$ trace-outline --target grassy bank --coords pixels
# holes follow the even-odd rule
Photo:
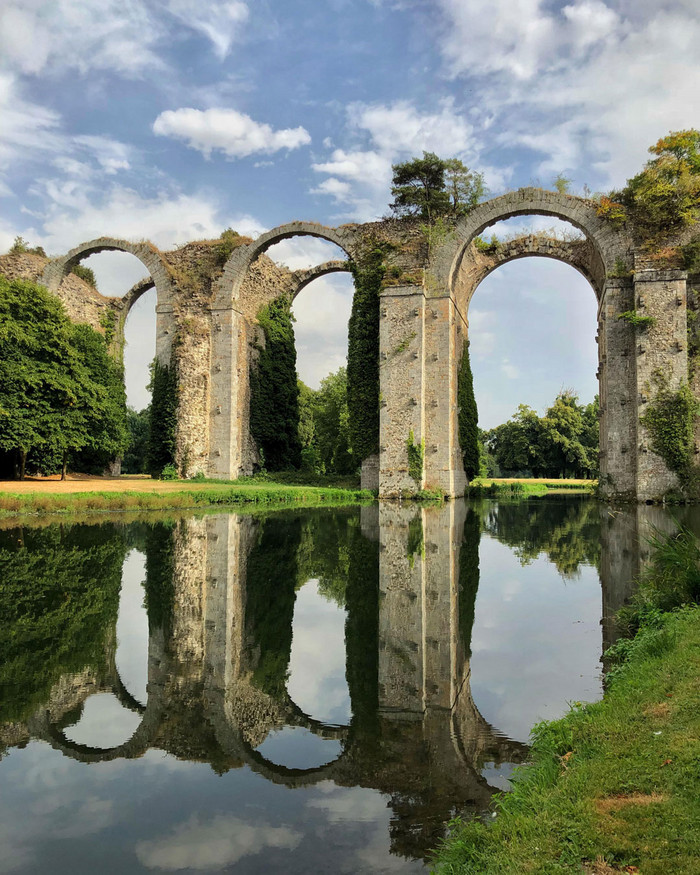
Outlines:
[[[482,495],[491,497],[506,496],[510,493],[515,497],[520,496],[544,495],[550,492],[566,491],[587,492],[593,492],[597,484],[597,480],[569,479],[525,478],[477,478],[469,484],[470,496],[478,496]]]
[[[0,494],[0,515],[74,513],[105,511],[132,511],[158,509],[182,509],[217,506],[225,506],[291,504],[336,506],[373,500],[372,494],[367,491],[334,487],[296,486],[271,482],[239,482],[225,483],[141,481],[125,481],[121,490],[118,481],[109,481],[109,490],[88,487],[85,491],[62,491],[60,481],[43,482],[40,488],[32,491],[15,491],[9,483]]]
[[[512,792],[498,798],[495,818],[456,825],[436,858],[435,871],[441,873],[577,873],[639,872],[648,875],[700,873],[700,610],[695,603],[700,595],[697,540],[683,529],[675,537],[659,537],[653,561],[631,606],[624,612],[624,622],[638,630],[635,637],[618,642],[610,655],[616,664],[609,674],[606,695],[600,703],[576,707],[563,719],[535,727],[530,764],[517,772]]]

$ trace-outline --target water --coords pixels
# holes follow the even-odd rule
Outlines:
[[[672,519],[656,508],[611,509],[590,500],[572,496],[514,503],[455,503],[431,509],[392,506],[284,512],[263,517],[228,514],[183,517],[178,521],[4,529],[0,538],[0,872],[123,872],[358,873],[426,871],[426,861],[452,815],[482,816],[496,790],[508,788],[513,767],[527,758],[528,731],[536,721],[562,715],[571,701],[594,701],[602,695],[602,653],[615,637],[610,618],[630,592],[647,552],[644,539],[653,526],[671,528]]]

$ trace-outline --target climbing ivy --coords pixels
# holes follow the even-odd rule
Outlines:
[[[410,430],[408,438],[406,443],[408,459],[408,468],[409,474],[416,482],[419,486],[422,479],[424,466],[424,461],[425,443],[423,439],[416,445],[415,438],[413,430]]]
[[[150,428],[147,454],[148,470],[151,475],[159,477],[166,466],[175,464],[175,439],[178,399],[178,390],[176,369],[174,365],[162,365],[156,358],[151,365],[151,380],[149,385],[152,395],[150,410]]]
[[[296,366],[296,354],[290,298],[282,294],[260,310],[258,320],[265,337],[265,346],[261,349],[257,367],[251,374],[250,426],[253,437],[261,450],[268,470],[274,471],[301,467],[301,446],[299,436],[299,405]]]
[[[641,330],[643,330],[654,325],[656,321],[654,317],[639,315],[636,310],[631,310],[618,314],[617,318],[626,322],[632,326]]]
[[[677,473],[684,487],[689,485],[692,476],[694,431],[695,418],[699,411],[699,406],[688,385],[684,384],[677,390],[670,389],[664,379],[657,376],[657,394],[640,420],[648,430],[651,437],[651,449],[664,460],[670,469]]]
[[[355,283],[355,291],[349,324],[347,377],[348,383],[349,432],[352,452],[358,463],[378,452],[379,446],[379,294],[385,273],[384,250],[381,246],[374,246],[363,257],[351,265]]]
[[[469,340],[465,344],[458,376],[458,423],[459,439],[465,472],[468,480],[474,479],[479,474],[479,453],[478,412],[473,387],[473,379],[470,365],[469,350]]]

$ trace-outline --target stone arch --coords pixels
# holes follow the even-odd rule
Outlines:
[[[231,306],[231,302],[238,299],[241,286],[249,268],[257,258],[275,244],[294,237],[309,236],[326,240],[340,247],[351,259],[355,240],[355,226],[346,226],[339,228],[328,227],[318,223],[298,221],[279,226],[263,234],[251,243],[236,249],[225,264],[222,276],[217,284],[213,309],[226,309]]]
[[[151,277],[159,295],[159,302],[169,290],[171,285],[170,275],[165,262],[159,250],[149,242],[135,243],[111,237],[102,237],[81,244],[73,248],[65,255],[51,260],[45,267],[42,282],[51,291],[56,292],[64,279],[74,266],[87,256],[105,251],[121,251],[133,255],[143,263]]]
[[[136,303],[146,292],[155,287],[155,282],[151,275],[140,280],[132,286],[122,299],[124,312],[124,317],[128,316],[131,309]]]
[[[293,286],[292,299],[296,298],[304,288],[316,279],[329,274],[340,272],[349,272],[350,269],[348,261],[335,260],[322,263],[309,269],[293,271],[292,276],[292,280]]]
[[[472,296],[482,281],[499,267],[511,261],[529,257],[541,257],[563,262],[572,267],[588,281],[599,302],[602,297],[605,285],[605,266],[598,252],[588,238],[566,241],[544,235],[530,234],[506,242],[490,249],[480,250],[472,241],[465,251],[461,259],[458,272],[453,281],[453,289],[458,304],[465,314]]]
[[[458,242],[455,252],[454,245],[447,278],[450,290],[454,290],[464,257],[474,238],[491,225],[510,218],[526,215],[536,215],[551,216],[568,222],[581,231],[594,249],[598,262],[604,269],[606,278],[612,273],[616,260],[621,259],[626,265],[630,262],[631,244],[626,234],[616,229],[598,214],[594,204],[583,198],[537,188],[524,188],[481,203],[458,224],[455,232]],[[605,291],[601,287],[601,296]]]

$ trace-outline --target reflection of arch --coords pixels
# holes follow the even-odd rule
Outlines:
[[[90,255],[105,251],[121,251],[135,256],[147,269],[159,295],[159,302],[170,286],[170,276],[163,258],[157,248],[152,243],[134,243],[116,238],[103,237],[80,244],[65,255],[49,261],[44,270],[42,282],[49,290],[57,292],[63,280],[80,261]]]
[[[594,204],[578,197],[534,188],[527,188],[498,197],[478,205],[457,225],[456,234],[460,242],[449,273],[449,285],[452,290],[457,283],[465,253],[473,239],[489,226],[507,219],[524,215],[539,215],[552,216],[568,222],[583,232],[594,248],[599,264],[605,267],[605,273],[609,275],[617,258],[626,259],[627,253],[622,236],[603,218],[598,215]]]
[[[294,271],[292,274],[293,287],[292,300],[308,285],[316,279],[329,274],[339,272],[350,272],[349,262],[337,260],[323,263],[310,268]]]
[[[565,241],[550,237],[533,234],[507,241],[495,247],[481,251],[472,243],[465,252],[460,265],[459,275],[456,281],[460,289],[472,294],[481,282],[498,267],[511,261],[533,256],[547,258],[563,262],[577,270],[591,285],[598,299],[602,296],[605,279],[605,267],[598,252],[588,239]]]
[[[215,296],[214,309],[226,309],[232,301],[238,298],[240,289],[250,267],[257,258],[275,244],[296,236],[312,236],[333,243],[342,249],[351,257],[355,234],[353,226],[337,229],[311,222],[292,222],[273,229],[263,234],[250,244],[238,248],[232,254],[224,267],[223,274],[217,285]]]

